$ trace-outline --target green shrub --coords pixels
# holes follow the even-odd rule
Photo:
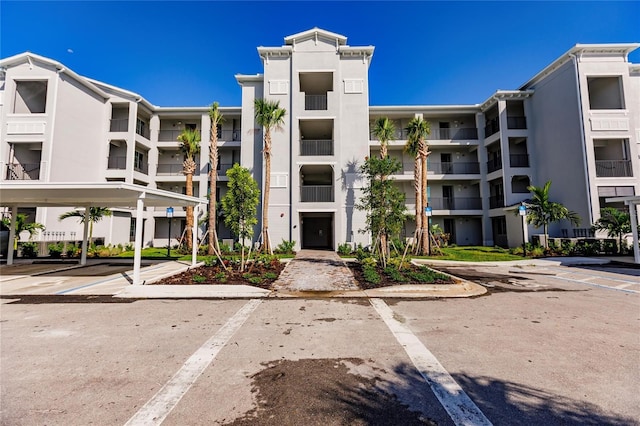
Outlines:
[[[263,278],[271,280],[273,280],[277,279],[278,275],[276,273],[272,272],[266,272],[265,274],[264,272]]]
[[[375,268],[377,264],[377,261],[375,257],[371,256],[368,256],[361,259],[361,263],[363,266],[364,267],[370,267]]]
[[[352,252],[352,248],[351,244],[347,243],[346,243],[338,245],[338,250],[337,250],[339,255],[350,255]]]
[[[412,280],[423,283],[432,283],[438,280],[446,280],[450,279],[446,275],[436,272],[426,267],[422,266],[416,271],[410,271],[406,273]]]
[[[223,254],[227,254],[232,252],[231,247],[227,244],[220,242],[218,242],[220,251]]]
[[[221,282],[226,282],[227,279],[226,274],[226,273],[222,271],[217,273],[214,276],[215,280]]]
[[[63,243],[53,243],[48,245],[48,248],[49,256],[53,258],[60,258],[63,251],[63,247],[64,247]]]
[[[380,283],[381,279],[381,278],[374,267],[368,266],[363,264],[362,268],[363,274],[365,281],[370,282],[368,283],[376,284]]]
[[[287,241],[283,239],[281,243],[275,248],[274,252],[280,254],[295,254],[294,249],[296,242],[294,241]]]
[[[78,254],[79,248],[74,244],[68,244],[65,253],[68,258],[70,258],[74,257]]]
[[[22,258],[23,257],[37,257],[38,251],[38,244],[35,242],[23,242],[25,243],[21,243]]]
[[[384,272],[392,281],[399,282],[407,282],[408,280],[396,267],[388,265],[384,270]]]
[[[218,264],[218,260],[217,257],[211,256],[209,256],[204,259],[204,265],[208,267],[213,267],[217,265]]]
[[[252,284],[261,284],[263,280],[262,277],[257,276],[253,276],[253,277],[248,278],[248,281]]]
[[[192,276],[192,281],[195,283],[202,283],[206,281],[207,279],[205,276],[197,274],[196,274]]]

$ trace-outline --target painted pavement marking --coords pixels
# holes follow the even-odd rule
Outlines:
[[[250,315],[261,303],[262,299],[252,299],[247,303],[215,334],[200,347],[183,365],[180,369],[125,425],[160,425],[168,415],[230,339],[239,328],[243,325]]]
[[[404,349],[422,376],[427,382],[438,399],[456,425],[488,426],[492,424],[435,357],[406,326],[396,319],[392,310],[382,299],[371,298],[370,302]]]

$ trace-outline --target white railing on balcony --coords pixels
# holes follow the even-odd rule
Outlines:
[[[6,180],[39,180],[40,176],[40,163],[11,163],[7,165]]]
[[[178,135],[179,136],[182,132],[182,130],[161,130],[163,129],[159,130],[158,139],[159,142],[177,142]]]
[[[334,187],[331,185],[302,185],[301,188],[301,202],[334,202]]]
[[[167,175],[174,176],[183,175],[183,171],[184,169],[182,164],[170,163],[159,163],[157,166],[157,170],[156,175]],[[196,163],[196,169],[194,174],[195,176],[200,175],[200,165]]]
[[[127,132],[128,130],[128,124],[129,120],[126,118],[122,119],[111,119],[110,122],[110,131],[113,132]]]
[[[302,139],[300,142],[300,155],[305,156],[330,156],[334,155],[333,144],[333,140],[320,140]]]

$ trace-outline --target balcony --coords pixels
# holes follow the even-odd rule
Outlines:
[[[232,163],[218,163],[217,174],[219,176],[226,176],[226,172],[233,167],[234,164]]]
[[[157,166],[157,170],[156,175],[174,176],[183,175],[183,165],[174,163],[159,163]],[[201,165],[197,164],[194,176],[200,175],[200,166]]]
[[[494,208],[499,208],[504,207],[504,198],[501,194],[500,196],[490,196],[489,199],[489,207],[493,209]]]
[[[145,160],[144,162],[141,162],[134,164],[134,171],[135,171],[148,175],[148,164]]]
[[[478,210],[482,209],[482,201],[480,197],[455,197],[453,198],[430,198],[428,201],[429,206],[436,210]]]
[[[510,154],[510,166],[513,167],[529,167],[529,159],[528,154]]]
[[[630,160],[601,160],[599,161],[595,161],[596,169],[596,177],[633,177],[632,168],[632,164]]]
[[[159,130],[158,139],[159,142],[177,142],[178,135],[179,136],[182,132],[182,130]]]
[[[526,121],[526,117],[522,116],[513,116],[511,117],[507,117],[507,125],[508,129],[525,129],[527,128]]]
[[[241,133],[239,129],[234,129],[232,130],[219,130],[217,133],[219,142],[220,141],[240,141],[241,139]]]
[[[40,180],[40,163],[12,163],[7,165],[6,180]]]
[[[128,126],[129,120],[126,118],[122,119],[111,119],[110,122],[110,132],[127,132],[128,130]]]
[[[487,169],[488,173],[489,173],[502,169],[502,159],[499,157],[495,157],[487,162]]]
[[[333,185],[302,185],[301,188],[301,202],[334,202],[334,189]]]
[[[310,110],[327,110],[327,95],[325,94],[323,95],[305,95],[305,110],[309,111]]]
[[[126,156],[109,156],[108,159],[108,164],[107,168],[109,169],[122,170],[126,169]]]
[[[330,156],[334,155],[333,144],[333,140],[316,140],[302,139],[300,142],[300,156]]]
[[[480,174],[480,168],[478,162],[445,162],[441,163],[431,163],[428,170],[437,174]]]
[[[496,133],[500,130],[498,117],[487,121],[485,127],[485,138],[487,138],[492,135]]]
[[[136,126],[136,134],[137,134],[149,140],[150,140],[150,131],[148,125],[144,122],[138,120]]]
[[[427,139],[436,140],[471,140],[478,139],[478,134],[476,128],[441,128],[439,129],[432,129],[430,134]]]

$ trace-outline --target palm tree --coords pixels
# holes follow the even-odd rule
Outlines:
[[[210,107],[209,111],[210,123],[210,147],[209,156],[210,168],[209,172],[210,184],[209,209],[208,220],[209,237],[208,254],[212,255],[219,250],[216,228],[216,204],[218,153],[217,143],[218,139],[217,128],[224,120],[222,113],[220,112],[218,102],[214,102]]]
[[[14,249],[17,248],[17,243],[20,237],[20,234],[26,230],[29,234],[29,239],[30,241],[37,232],[37,231],[46,229],[44,225],[36,222],[28,222],[28,215],[23,213],[18,213],[16,216],[15,228]],[[10,218],[2,217],[2,226],[9,230],[10,230],[11,222]]]
[[[109,208],[103,207],[89,207],[89,232],[88,241],[91,242],[92,240],[93,228],[93,224],[101,221],[104,217],[108,217],[112,216],[112,212]],[[84,210],[75,210],[69,211],[64,213],[59,216],[58,220],[61,221],[68,218],[80,218],[80,223],[84,223],[86,219],[86,209]]]
[[[200,152],[200,143],[201,139],[199,131],[191,128],[185,128],[183,132],[176,138],[181,144],[180,148],[184,155],[185,159],[183,163],[183,173],[186,177],[186,196],[193,196],[193,176],[196,170],[197,165],[194,159]],[[187,249],[192,249],[192,229],[194,225],[193,220],[193,206],[186,206],[186,241]]]
[[[415,117],[409,123],[406,129],[408,133],[406,150],[416,156],[416,166],[414,166],[414,178],[417,182],[419,176],[420,184],[414,183],[416,190],[416,232],[420,232],[418,239],[419,249],[422,255],[427,255],[429,246],[428,221],[424,208],[428,206],[427,191],[427,158],[430,154],[426,138],[430,133],[430,123],[421,117]],[[420,175],[416,172],[418,160],[420,163]],[[423,236],[426,230],[427,236]]]
[[[395,133],[395,127],[393,122],[386,117],[379,117],[376,121],[373,129],[373,133],[376,138],[380,141],[380,156],[383,160],[387,155],[387,148],[388,142],[394,139]]]
[[[601,217],[594,223],[594,229],[600,231],[606,231],[608,236],[612,238],[614,237],[618,237],[618,251],[622,252],[622,241],[623,235],[631,232],[631,221],[629,213],[610,207],[601,208]]]
[[[265,170],[265,179],[263,192],[262,225],[262,234],[263,248],[271,254],[272,252],[268,232],[268,210],[270,191],[271,157],[271,130],[275,128],[280,128],[284,122],[286,110],[279,107],[279,101],[270,101],[263,99],[255,99],[254,105],[255,109],[255,117],[257,122],[264,130],[264,145],[263,150]]]
[[[527,188],[532,194],[532,199],[524,202],[527,209],[526,222],[532,224],[537,228],[542,226],[545,238],[545,248],[548,248],[548,225],[550,223],[565,219],[570,221],[574,225],[578,226],[581,221],[579,216],[574,212],[569,210],[563,205],[559,203],[550,201],[549,196],[551,181],[547,181],[543,187],[529,186]]]

